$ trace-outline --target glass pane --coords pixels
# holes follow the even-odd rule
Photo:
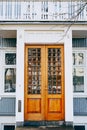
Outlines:
[[[16,53],[6,53],[5,56],[5,64],[8,65],[12,65],[16,64]]]
[[[84,53],[73,53],[73,65],[84,65]]]
[[[5,77],[5,90],[3,91],[8,92],[15,92],[16,90],[16,69],[14,68],[6,68],[5,71],[5,75],[4,73]]]
[[[4,128],[4,130],[15,130],[15,126],[13,125],[5,125]]]
[[[41,49],[39,48],[29,48],[28,51],[28,94],[40,94],[41,92]]]
[[[48,93],[51,94],[60,94],[61,92],[61,49],[59,48],[49,48],[48,51]]]
[[[78,65],[83,65],[84,63],[84,54],[82,53],[78,53]]]
[[[76,65],[76,55],[77,54],[73,53],[73,65]]]
[[[0,36],[0,47],[14,47],[15,49],[16,45],[16,38],[1,38]],[[11,31],[10,30],[10,32],[11,32]]]
[[[74,68],[73,71],[73,80],[74,92],[84,92],[84,69],[82,68]]]

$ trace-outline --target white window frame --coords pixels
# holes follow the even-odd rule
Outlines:
[[[74,88],[73,88],[73,92],[74,96],[78,96],[79,98],[80,94],[82,96],[86,96],[87,94],[87,59],[86,61],[87,57],[87,50],[83,48],[73,48],[72,52],[72,56],[73,54],[74,53],[78,53],[76,54],[80,53],[84,53],[84,64],[82,65],[73,65],[73,62],[72,65],[72,70],[74,68],[78,68],[76,67],[80,68],[84,68],[84,92],[74,92]],[[73,79],[73,73],[72,75],[72,81]],[[72,57],[73,59],[73,55]],[[73,86],[73,84],[71,85]]]
[[[8,53],[16,53],[16,48],[12,47],[8,47],[8,48],[1,49],[0,52],[0,58],[2,59],[0,63],[0,70],[2,79],[1,77],[0,82],[1,83],[0,86],[1,84],[0,95],[4,96],[2,95],[6,96],[4,95],[9,96],[15,96],[16,95],[16,91],[14,92],[6,92],[5,93],[4,88],[5,90],[4,85],[5,78],[4,73],[6,68],[16,68],[16,65],[6,65],[5,62],[5,54]]]

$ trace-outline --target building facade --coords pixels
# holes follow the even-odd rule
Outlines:
[[[6,1],[2,0],[0,3],[0,66],[0,72],[1,76],[0,81],[0,129],[3,130],[12,130],[16,127],[34,123],[37,123],[37,125],[52,124],[54,123],[55,125],[63,123],[67,125],[72,125],[76,127],[74,128],[80,127],[86,130],[87,128],[87,79],[87,17],[87,9],[86,2],[76,1],[58,1],[54,0],[50,1],[37,1],[32,0],[28,1]]]

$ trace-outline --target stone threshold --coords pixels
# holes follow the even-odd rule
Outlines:
[[[55,126],[56,127],[50,126],[42,126],[38,127],[17,127],[16,130],[74,130],[74,128],[72,127],[63,127],[65,126],[61,127]]]

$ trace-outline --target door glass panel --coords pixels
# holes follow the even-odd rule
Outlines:
[[[59,48],[54,49],[56,48],[49,48],[48,51],[48,93],[51,94],[60,94],[61,92],[61,49]]]
[[[39,48],[29,48],[28,51],[28,94],[40,94],[41,92],[41,49]]]

